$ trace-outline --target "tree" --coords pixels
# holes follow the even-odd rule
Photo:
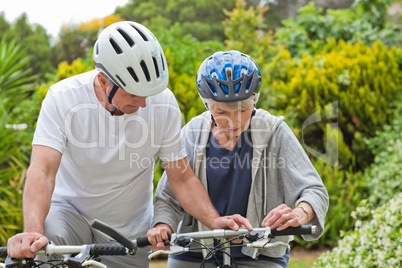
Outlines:
[[[31,61],[30,63],[33,73],[38,74],[38,79],[44,81],[47,73],[53,73],[57,64],[52,62],[53,55],[52,48],[50,44],[50,37],[42,26],[36,24],[32,25],[28,24],[27,16],[24,12],[16,21],[15,23],[11,25],[6,22],[3,15],[0,15],[0,38],[5,37],[8,42],[12,40],[24,47],[29,55],[31,56]]]
[[[111,15],[100,19],[94,19],[88,22],[82,23],[79,25],[63,25],[59,35],[59,41],[56,43],[54,48],[55,52],[55,64],[59,64],[61,62],[66,61],[71,64],[75,59],[81,58],[85,58],[87,54],[93,47],[95,42],[96,42],[99,31],[116,22],[123,20],[119,15]]]
[[[141,0],[133,0],[125,6],[116,8],[116,14],[120,15],[127,20],[132,20],[140,23],[146,26],[153,32],[157,32],[170,27],[174,24],[179,23],[183,30],[184,35],[189,33],[201,41],[210,40],[224,41],[223,27],[220,22],[225,19],[225,15],[222,10],[223,8],[232,9],[234,6],[234,0],[168,0],[164,1],[160,0],[153,1]]]

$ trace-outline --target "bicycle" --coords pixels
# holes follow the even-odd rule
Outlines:
[[[187,252],[205,249],[208,253],[199,267],[205,267],[206,262],[209,258],[214,257],[217,252],[223,252],[223,260],[222,264],[215,256],[215,261],[219,264],[218,268],[222,268],[239,267],[230,254],[230,248],[238,246],[243,246],[259,249],[274,247],[279,246],[283,246],[290,248],[289,244],[280,241],[272,242],[271,241],[275,236],[296,235],[303,235],[314,234],[316,231],[316,226],[312,225],[304,225],[297,227],[289,227],[285,230],[279,231],[275,228],[271,230],[269,227],[261,228],[254,228],[251,232],[246,229],[239,229],[238,231],[221,229],[217,230],[203,231],[188,233],[172,233],[169,241],[165,242],[165,246],[170,246],[170,250],[160,250],[150,254],[148,259],[151,259],[160,254],[181,254]],[[219,243],[211,248],[198,240],[203,239],[217,239]],[[236,245],[231,245],[230,242],[237,239],[243,239],[244,244]],[[192,247],[193,244],[199,245],[199,247]],[[233,261],[234,266],[231,265]]]
[[[239,231],[219,229],[208,231],[203,231],[188,233],[174,233],[169,236],[169,240],[165,242],[165,246],[170,246],[170,250],[159,250],[149,255],[150,260],[157,255],[162,254],[179,254],[194,250],[206,249],[209,253],[199,267],[204,267],[206,260],[218,252],[223,252],[223,263],[218,266],[222,268],[228,268],[232,267],[231,262],[237,267],[235,260],[230,255],[230,242],[236,239],[243,239],[247,242],[240,245],[255,248],[266,248],[278,246],[284,246],[289,248],[289,244],[282,242],[270,242],[275,236],[313,234],[316,230],[316,226],[307,225],[298,227],[289,227],[283,231],[279,231],[268,227],[262,228],[256,228],[251,231],[244,229],[237,230]],[[137,247],[143,247],[151,245],[146,237],[140,237],[133,240],[129,240],[109,226],[99,221],[95,220],[91,225],[95,228],[112,237],[121,244],[93,244],[73,246],[69,245],[54,245],[51,241],[46,248],[35,253],[35,255],[47,255],[48,261],[40,261],[32,259],[14,259],[7,256],[7,251],[6,247],[0,247],[0,258],[7,258],[5,263],[0,263],[0,267],[11,268],[34,268],[48,265],[51,267],[100,267],[107,268],[107,266],[101,263],[100,256],[113,255],[135,255]],[[212,248],[208,247],[198,240],[202,239],[217,239],[221,242]],[[190,247],[194,244],[198,244],[201,247]]]
[[[145,247],[151,245],[146,237],[140,237],[133,240],[129,240],[109,226],[97,220],[95,220],[91,225],[95,228],[110,236],[116,240],[120,244],[97,244],[75,245],[56,245],[51,242],[42,250],[35,252],[36,256],[46,255],[47,259],[45,262],[37,259],[15,259],[7,256],[7,247],[0,247],[0,258],[6,258],[5,263],[0,263],[0,267],[9,268],[39,268],[47,265],[52,268],[63,267],[61,268],[78,267],[98,267],[107,268],[107,266],[101,263],[100,255],[101,256],[135,255],[137,247]]]

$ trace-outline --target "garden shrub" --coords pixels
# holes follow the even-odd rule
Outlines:
[[[344,226],[339,230],[343,230],[343,237],[336,248],[320,257],[317,267],[401,267],[402,245],[401,233],[402,221],[401,217],[402,211],[402,172],[401,168],[402,164],[402,102],[399,101],[395,113],[395,119],[393,124],[384,126],[383,131],[377,133],[375,137],[365,141],[375,154],[375,162],[364,170],[362,178],[363,183],[359,189],[366,193],[359,197],[361,201],[355,212],[351,213],[355,228],[352,232]],[[331,206],[326,220],[331,222],[333,213],[339,209]],[[344,204],[348,207],[350,200],[345,198]],[[329,193],[331,188],[326,183]],[[332,226],[326,226],[327,231]],[[397,100],[402,99],[397,96]]]
[[[21,101],[29,97],[32,93],[36,85],[35,81],[37,76],[33,75],[30,67],[31,57],[27,56],[26,49],[14,40],[7,43],[4,37],[0,43],[0,149],[0,245],[7,245],[7,239],[22,229],[22,187],[25,176],[25,171],[29,162],[31,135],[25,128],[28,123],[24,120],[24,113],[20,113],[17,108]]]
[[[342,230],[348,230],[354,225],[350,218],[350,214],[355,210],[360,201],[366,195],[361,190],[362,176],[360,171],[356,173],[351,171],[339,169],[339,167],[330,165],[318,159],[311,161],[320,175],[327,190],[329,195],[329,209],[326,216],[325,225],[325,230],[323,234],[318,240],[310,241],[304,241],[301,237],[295,236],[295,242],[294,247],[303,249],[312,248],[316,249],[329,248],[336,246],[339,239],[339,232]]]
[[[380,40],[388,46],[400,44],[400,33],[397,25],[386,21],[387,10],[392,1],[389,0],[361,0],[356,2],[352,7],[345,9],[326,9],[324,14],[323,8],[316,8],[314,0],[298,10],[298,15],[296,19],[290,18],[282,21],[283,26],[275,30],[275,44],[284,45],[294,57],[300,57],[306,52],[313,55],[321,49],[325,44],[333,39],[337,40],[343,40],[349,43],[353,44],[360,41],[367,45],[372,44],[375,40]]]
[[[402,110],[402,103],[401,98],[396,98],[400,100],[395,111],[395,119],[392,125],[385,125],[382,131],[376,133],[376,136],[366,141],[369,147],[375,155],[374,164],[372,165],[364,171],[365,176],[365,187],[369,190],[368,202],[374,206],[382,205],[394,196],[402,191]]]
[[[275,98],[274,109],[279,113],[287,115],[288,119],[296,134],[310,146],[321,152],[326,152],[326,142],[324,138],[328,136],[327,124],[335,120],[344,138],[339,147],[339,167],[346,167],[354,166],[355,156],[360,156],[356,160],[359,168],[363,168],[372,161],[372,156],[367,153],[367,146],[364,142],[364,138],[370,137],[385,124],[391,123],[393,118],[394,97],[402,88],[400,66],[401,50],[394,47],[389,49],[378,40],[370,47],[359,42],[353,45],[341,41],[337,44],[333,41],[325,46],[322,52],[314,56],[306,54],[300,59],[292,58],[287,50],[282,51],[269,63],[263,66],[263,71],[271,82],[267,99]],[[303,123],[317,111],[322,114],[323,119],[307,126],[303,130]],[[264,107],[265,96],[260,104]],[[345,144],[348,148],[343,148],[341,144]]]
[[[326,253],[322,254],[314,265],[315,268],[323,267],[327,268],[332,267],[344,268],[355,267],[377,267],[398,268],[402,266],[402,240],[401,236],[402,222],[402,193],[399,193],[385,204],[373,210],[369,203],[363,203],[352,216],[356,219],[354,230],[345,232],[337,247]],[[363,220],[369,216],[370,220]]]

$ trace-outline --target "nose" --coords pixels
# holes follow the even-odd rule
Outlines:
[[[142,108],[146,107],[146,98],[148,97],[144,97],[136,96],[135,101],[135,102],[138,106]]]

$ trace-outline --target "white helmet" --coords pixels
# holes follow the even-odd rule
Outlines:
[[[94,46],[93,57],[96,69],[106,75],[120,88],[134,95],[145,97],[158,94],[166,88],[169,80],[168,69],[164,53],[158,41],[152,33],[145,27],[135,22],[127,21],[122,21],[113,24],[104,29],[100,34]]]

